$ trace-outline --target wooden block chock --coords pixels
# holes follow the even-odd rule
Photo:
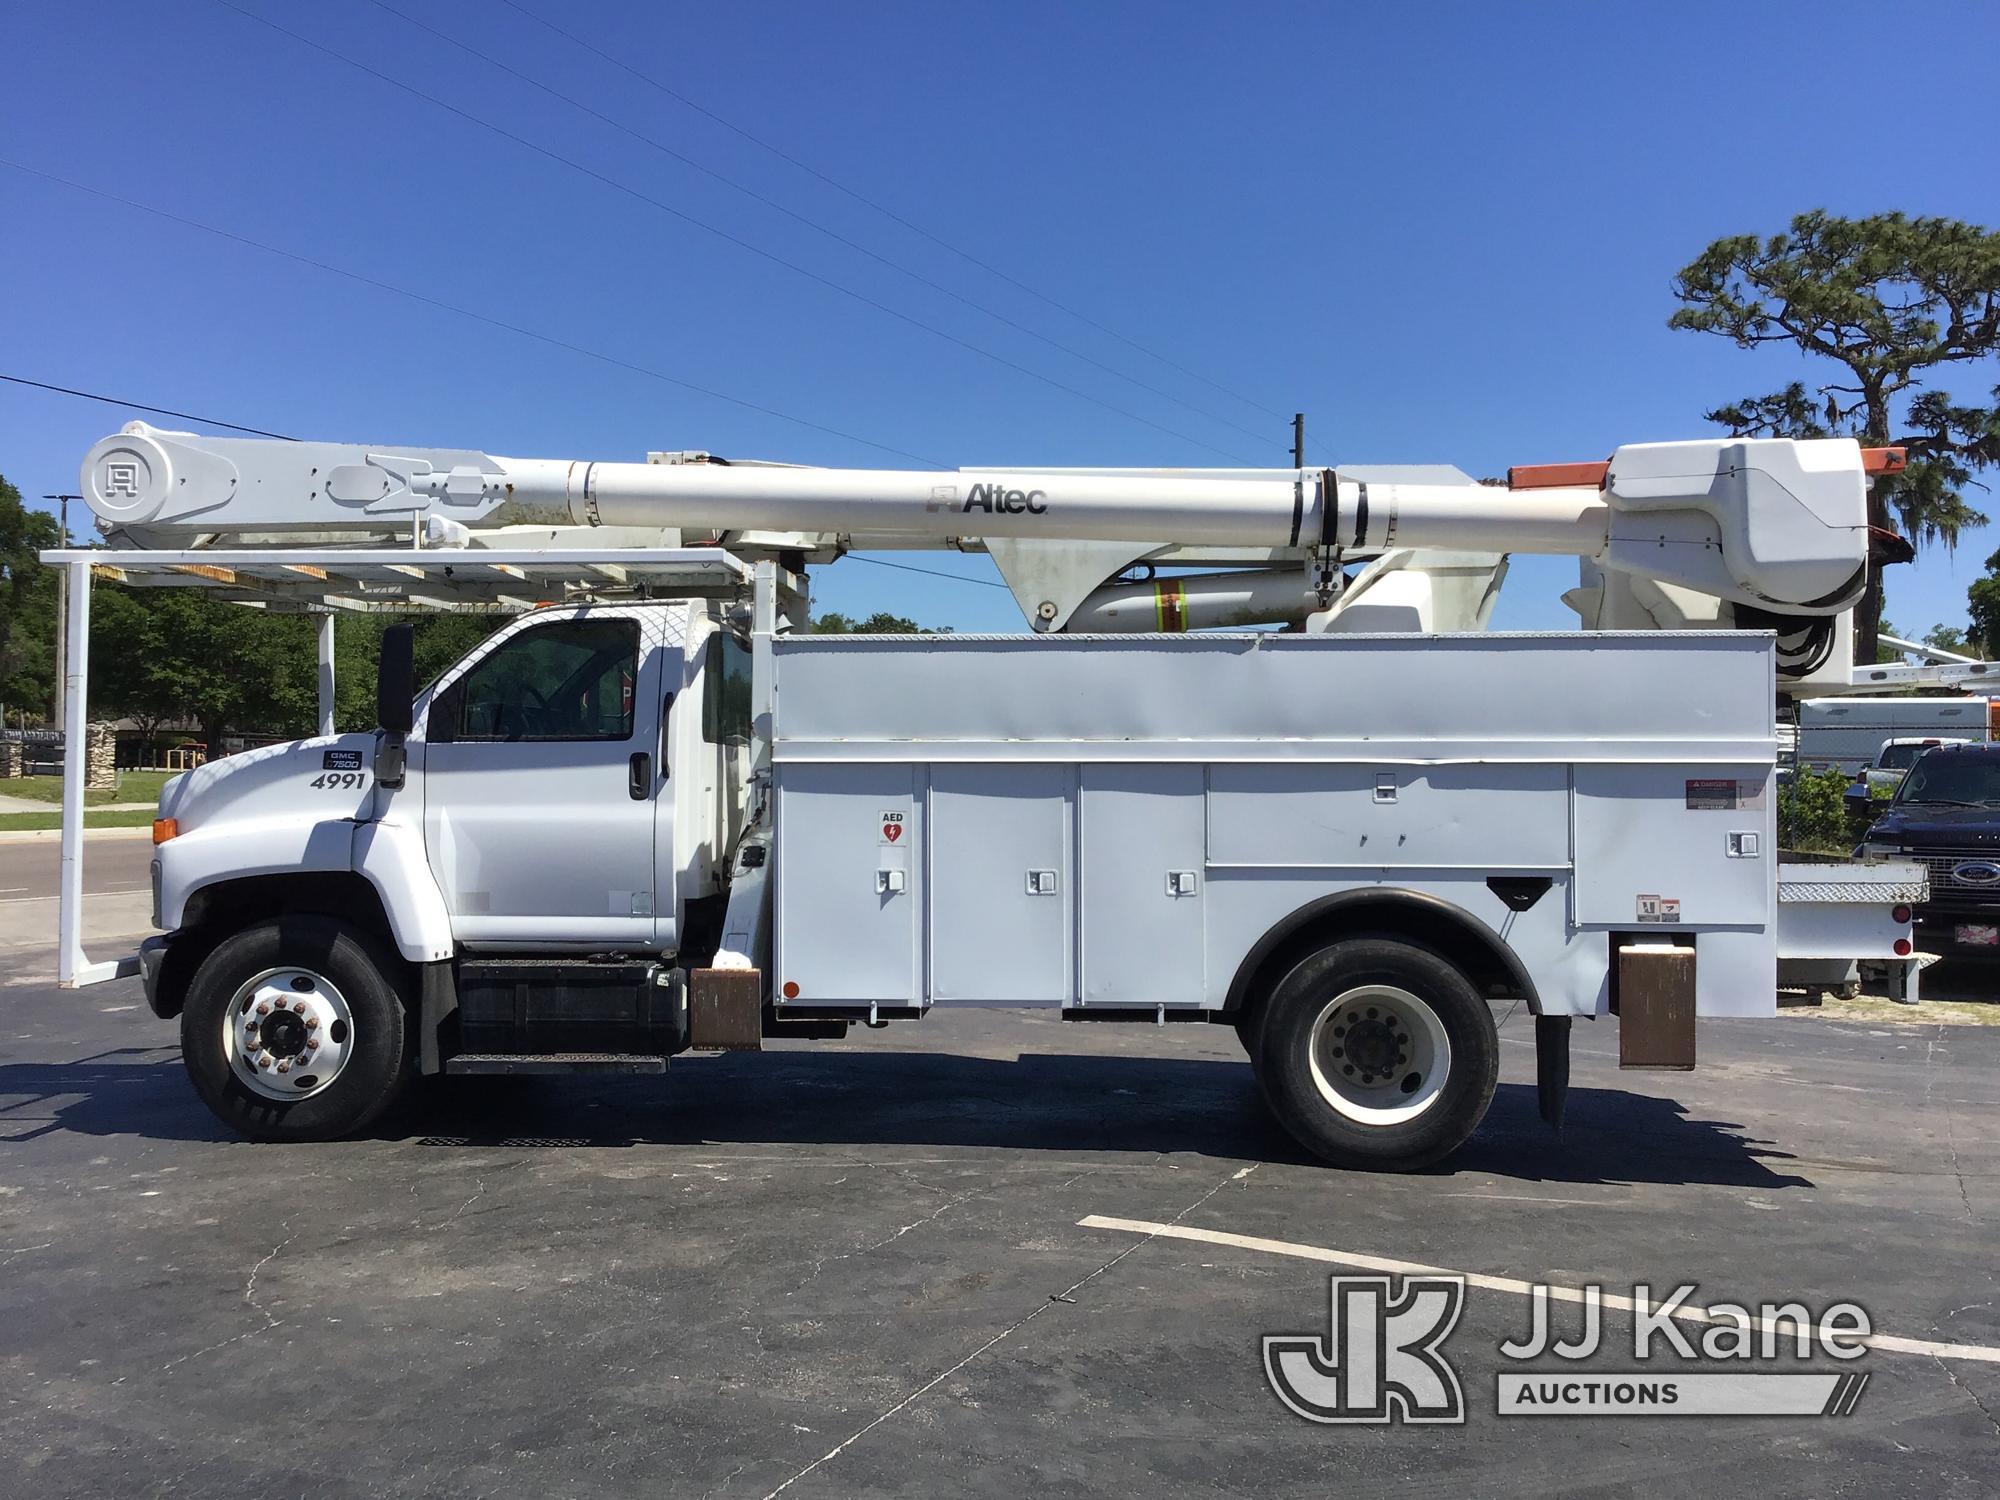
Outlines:
[[[761,1050],[762,1028],[762,974],[758,969],[707,969],[693,971],[689,994],[689,1045],[696,1050]]]
[[[1696,953],[1693,948],[1657,943],[1629,943],[1619,948],[1617,977],[1621,1068],[1692,1071],[1696,1064]]]

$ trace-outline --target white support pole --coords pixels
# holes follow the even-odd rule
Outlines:
[[[318,734],[324,738],[335,734],[335,616],[329,612],[318,617],[318,701],[319,713]]]
[[[59,899],[58,986],[74,988],[86,966],[82,945],[83,823],[87,761],[87,684],[89,644],[90,563],[73,561],[67,564],[67,626],[66,659],[61,665],[65,685],[64,768]]]
[[[760,785],[768,785],[771,767],[771,735],[773,728],[774,661],[772,643],[779,624],[778,571],[776,564],[768,560],[755,563],[753,576],[752,645],[752,779]],[[718,685],[710,683],[706,690],[715,692]]]

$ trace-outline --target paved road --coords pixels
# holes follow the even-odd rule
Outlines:
[[[840,1043],[681,1063],[660,1081],[454,1080],[374,1139],[318,1147],[266,1148],[231,1141],[193,1098],[179,1070],[175,1029],[145,1012],[134,982],[61,995],[36,978],[36,957],[0,955],[0,1441],[21,1492],[39,1495],[882,1495],[1531,1494],[1990,1495],[2000,1469],[2000,1363],[1873,1351],[1862,1404],[1844,1419],[1497,1418],[1498,1343],[1528,1326],[1521,1298],[1475,1287],[1448,1348],[1472,1406],[1466,1427],[1314,1427],[1281,1409],[1260,1369],[1260,1334],[1325,1330],[1328,1265],[1178,1234],[1216,1232],[1571,1285],[1700,1282],[1702,1300],[1859,1299],[1888,1333],[2000,1350],[1995,1224],[2000,1221],[2000,1028],[1840,1025],[1815,1016],[1705,1026],[1695,1075],[1619,1074],[1610,1027],[1580,1027],[1570,1129],[1558,1142],[1534,1118],[1531,1047],[1521,1015],[1506,1019],[1502,1088],[1486,1127],[1446,1168],[1409,1178],[1340,1173],[1307,1162],[1267,1123],[1229,1031],[1075,1024],[1031,1014],[958,1012]],[[1172,1234],[1084,1226],[1094,1217],[1173,1226]],[[1633,1369],[1628,1347],[1595,1367]]]
[[[86,936],[107,947],[120,946],[112,940],[149,931],[151,842],[149,830],[98,834],[84,839]],[[53,972],[53,948],[56,938],[60,844],[57,840],[0,841],[0,953],[26,954],[47,947],[47,962],[24,972]]]
[[[85,894],[97,894],[147,888],[152,846],[148,829],[98,834],[85,841]],[[50,897],[56,891],[60,858],[59,840],[0,843],[0,900]]]

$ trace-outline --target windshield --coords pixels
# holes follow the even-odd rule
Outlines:
[[[2000,805],[2000,755],[1964,755],[1932,754],[1921,759],[1905,778],[1895,800],[1898,805],[1918,803],[1982,806]]]
[[[1931,747],[1923,744],[1890,745],[1883,749],[1878,760],[1878,769],[1891,770],[1907,770],[1924,751]]]

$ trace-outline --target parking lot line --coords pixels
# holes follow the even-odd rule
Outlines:
[[[1183,1225],[1091,1215],[1078,1221],[1078,1226],[1200,1242],[1390,1274],[1462,1277],[1468,1285],[1528,1297],[1542,1289],[1537,1284],[1515,1278],[1470,1272],[1301,1243],[1243,1235]],[[1877,1333],[1858,1335],[1841,1328],[1834,1331],[1839,1338],[1884,1351],[2000,1364],[2000,1347],[1939,1342]],[[1738,1327],[1739,1319],[1714,1315],[1708,1308],[1681,1305],[1669,1314],[1682,1321]],[[1549,1300],[1581,1304],[1587,1300],[1583,1289],[1544,1283]],[[1640,1310],[1634,1299],[1604,1291],[1598,1296],[1601,1307],[1631,1312]],[[1752,1317],[1748,1325],[1757,1331],[1788,1332],[1782,1324],[1773,1326]],[[1824,1325],[1815,1325],[1811,1330],[1816,1338]],[[1667,1310],[1654,1305],[1650,1310],[1660,1314]]]

